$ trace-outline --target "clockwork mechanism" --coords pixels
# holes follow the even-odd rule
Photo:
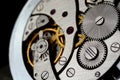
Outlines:
[[[18,18],[16,22],[15,27],[12,34],[10,43],[9,58],[10,65],[12,76],[14,80],[120,80],[120,0],[62,0],[64,1],[58,0],[29,0],[26,4]]]

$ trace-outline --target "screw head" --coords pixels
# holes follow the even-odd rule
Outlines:
[[[104,24],[105,20],[105,18],[101,16],[98,16],[95,20],[95,24],[99,26],[103,24]]]
[[[100,77],[101,74],[98,70],[95,74],[96,77]]]
[[[59,61],[60,66],[61,65],[65,65],[66,61],[67,63],[67,58],[65,57],[61,57]]]
[[[111,46],[112,47],[110,47],[112,52],[118,52],[120,49],[120,44],[118,42],[114,42]]]
[[[88,47],[85,51],[84,55],[86,59],[91,60],[93,60],[97,58],[98,54],[98,52],[97,48],[93,47]]]
[[[72,77],[75,75],[75,69],[74,68],[70,68],[66,71],[66,75],[71,78]]]
[[[41,74],[41,78],[44,80],[48,79],[49,75],[50,74],[46,71],[45,71]]]

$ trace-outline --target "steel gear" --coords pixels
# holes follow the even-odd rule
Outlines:
[[[105,3],[101,3],[93,7],[88,10],[84,17],[83,22],[81,29],[83,33],[87,36],[92,39],[99,40],[107,39],[108,37],[112,36],[112,34],[116,31],[119,21],[119,15],[117,10],[111,3],[107,2]]]
[[[107,54],[107,48],[105,44],[103,43],[105,42],[97,41],[86,41],[85,45],[84,43],[83,46],[80,48],[79,49],[77,55],[77,59],[80,66],[86,69],[94,69],[98,67],[105,61]]]

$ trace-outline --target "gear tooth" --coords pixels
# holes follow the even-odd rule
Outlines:
[[[118,22],[120,19],[120,12],[117,8],[118,14]],[[120,21],[117,25],[118,30],[120,28],[118,28],[120,24]]]
[[[114,8],[114,4],[110,1],[105,1],[104,4],[113,6]]]
[[[89,68],[91,67],[86,65],[86,67],[84,68],[91,69],[93,68]]]
[[[91,66],[90,69],[92,69],[96,66]]]

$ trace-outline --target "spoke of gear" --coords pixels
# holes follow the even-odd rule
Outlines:
[[[85,45],[84,43],[83,46],[80,48],[79,49],[77,55],[77,60],[79,64],[82,68],[90,70],[90,69],[94,69],[100,66],[100,64],[101,66],[104,61],[105,61],[107,54],[107,48],[104,42],[98,41],[86,41]]]
[[[117,9],[110,3],[103,3],[99,4],[89,9],[86,13],[84,17],[83,24],[82,23],[82,28],[81,28],[84,34],[90,38],[92,39],[99,40],[107,39],[108,37],[112,36],[112,34],[116,31],[119,21],[119,15]]]

